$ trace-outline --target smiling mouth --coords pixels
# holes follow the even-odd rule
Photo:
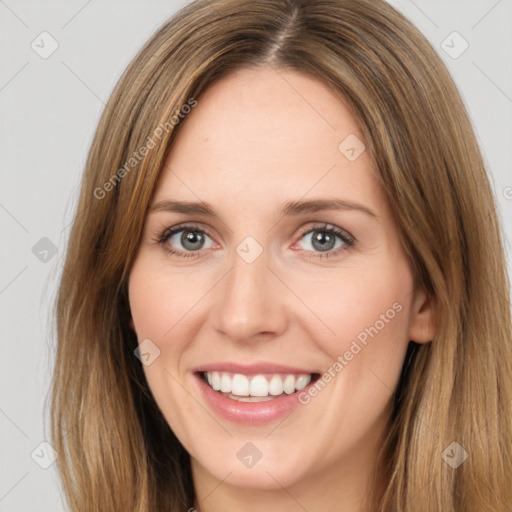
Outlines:
[[[320,375],[315,373],[311,374],[287,374],[283,373],[267,374],[259,374],[249,375],[237,373],[217,371],[199,372],[200,377],[209,387],[223,396],[232,400],[243,402],[261,402],[273,400],[296,393],[318,379]]]

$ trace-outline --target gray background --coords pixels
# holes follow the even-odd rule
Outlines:
[[[51,465],[51,448],[41,443],[48,438],[47,396],[54,353],[50,307],[54,298],[82,169],[99,115],[118,77],[143,43],[162,22],[186,2],[155,0],[148,1],[80,0],[56,1],[0,0],[0,223],[2,246],[0,257],[0,296],[2,357],[0,361],[0,512],[63,511],[55,464]],[[512,0],[454,0],[448,1],[397,0],[389,2],[406,14],[431,41],[451,70],[467,105],[490,171],[506,236],[507,254],[511,254],[512,226],[512,31]],[[52,39],[39,35],[46,30],[58,44],[57,51],[43,59],[31,46],[32,41],[39,52],[51,50]],[[465,44],[463,38],[470,46],[458,57]]]

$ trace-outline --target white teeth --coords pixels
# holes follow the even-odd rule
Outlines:
[[[244,375],[240,374],[235,374],[232,379],[232,383],[231,390],[232,394],[239,396],[249,396],[249,382],[248,378]]]
[[[295,377],[292,375],[287,375],[287,376],[284,381],[283,386],[284,391],[286,394],[290,394],[294,392],[295,390]]]
[[[212,383],[210,384],[213,389],[217,391],[219,391],[221,387],[221,380],[220,375],[219,373],[214,371],[214,372],[209,373],[206,375],[211,375]]]
[[[269,378],[261,374],[250,377],[243,374],[235,374],[214,371],[212,372],[205,372],[206,380],[213,390],[231,394],[233,399],[238,399],[238,397],[266,397],[270,398],[281,395],[284,393],[289,395],[306,387],[311,381],[311,374],[302,374],[298,375],[290,374],[284,375],[280,374],[276,374]],[[240,400],[243,401],[254,401],[249,398]]]
[[[283,382],[281,377],[277,375],[275,375],[270,379],[269,390],[270,394],[274,396],[277,396],[282,394],[284,390],[283,387]]]
[[[298,390],[301,390],[307,386],[310,382],[311,381],[310,376],[306,375],[300,375],[296,380],[295,388]]]
[[[269,384],[266,379],[263,375],[257,375],[251,380],[250,387],[250,395],[254,397],[266,397],[269,393]]]
[[[221,384],[220,391],[227,393],[230,393],[232,390],[232,380],[229,375],[225,374],[222,374],[221,379]]]

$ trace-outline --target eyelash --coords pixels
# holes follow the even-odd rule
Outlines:
[[[356,240],[345,231],[331,225],[325,223],[300,230],[301,239],[308,234],[316,231],[335,234],[346,245],[333,250],[324,252],[314,251],[305,251],[316,254],[307,257],[315,259],[326,259],[347,250],[355,244]],[[186,252],[170,248],[166,243],[174,234],[184,231],[199,232],[205,234],[212,239],[214,238],[206,230],[194,224],[185,224],[174,227],[165,229],[162,234],[155,239],[155,242],[163,246],[165,250],[168,254],[175,255],[184,258],[189,258],[198,257],[199,251],[190,251]]]

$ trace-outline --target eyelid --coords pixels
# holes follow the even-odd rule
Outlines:
[[[211,234],[208,229],[198,224],[185,222],[185,223],[175,225],[167,228],[162,232],[160,236],[157,237],[159,242],[163,243],[171,237],[175,233],[186,230],[193,231],[199,231],[203,232],[207,235],[213,240],[215,239]]]
[[[309,233],[313,231],[328,231],[332,232],[345,239],[349,242],[355,243],[355,239],[349,232],[342,228],[333,224],[324,222],[317,223],[313,223],[313,226],[307,226],[300,228],[299,234],[301,237],[305,234]]]

